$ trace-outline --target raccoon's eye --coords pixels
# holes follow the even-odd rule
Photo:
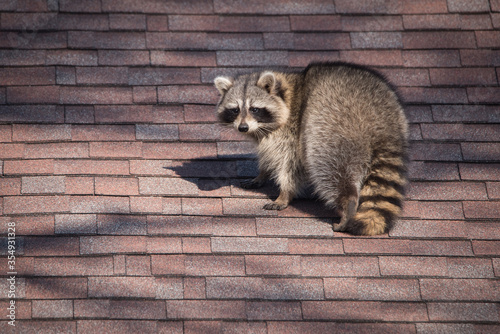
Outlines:
[[[239,108],[230,108],[225,110],[228,111],[226,112],[236,115],[239,113]]]
[[[258,113],[262,112],[263,109],[261,108],[252,107],[251,109],[250,107],[250,111],[253,113]]]

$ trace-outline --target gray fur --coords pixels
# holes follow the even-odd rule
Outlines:
[[[372,235],[385,232],[400,212],[400,205],[391,205],[402,200],[402,188],[406,181],[404,174],[405,151],[407,146],[408,128],[403,108],[395,92],[380,75],[368,69],[353,65],[340,63],[312,64],[300,73],[265,72],[224,79],[218,78],[214,81],[222,96],[217,108],[218,115],[225,115],[227,108],[237,104],[241,114],[231,123],[236,129],[243,122],[251,124],[249,134],[258,144],[259,166],[261,173],[255,180],[245,183],[246,187],[259,187],[267,177],[273,178],[280,187],[280,195],[275,202],[266,205],[265,209],[284,209],[306,183],[311,183],[318,196],[329,206],[337,208],[342,217],[335,229],[360,234]],[[265,123],[252,118],[250,110],[254,106],[265,107],[272,117]]]

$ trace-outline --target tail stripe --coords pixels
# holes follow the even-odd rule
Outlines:
[[[370,175],[366,182],[365,180],[365,185],[373,189],[371,190],[376,190],[372,188],[388,189],[391,188],[395,190],[399,193],[404,193],[404,189],[405,181],[399,179],[398,182],[385,179],[378,176],[372,175]]]
[[[363,202],[360,204],[358,208],[358,212],[362,212],[367,210],[370,209],[380,209],[386,211],[391,212],[396,215],[397,213],[398,215],[402,207],[398,206],[386,201],[377,202],[367,201],[368,202]]]
[[[370,202],[374,203],[387,202],[393,205],[398,207],[402,207],[402,196],[398,197],[394,197],[381,195],[375,195],[373,196],[361,196],[359,199],[359,203],[365,203]]]
[[[374,235],[383,233],[387,231],[401,212],[404,193],[404,189],[406,182],[406,174],[405,161],[401,154],[385,152],[381,155],[375,156],[372,162],[371,171],[365,181],[363,186],[360,191],[359,204],[357,212],[350,220],[347,224],[346,229],[353,234],[368,235]]]

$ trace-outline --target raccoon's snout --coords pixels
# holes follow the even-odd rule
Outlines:
[[[238,127],[238,131],[243,132],[247,132],[249,131],[249,127],[248,124],[244,123],[241,123]]]

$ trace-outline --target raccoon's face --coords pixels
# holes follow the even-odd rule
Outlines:
[[[279,83],[273,72],[263,72],[240,76],[235,79],[227,77],[219,77],[214,80],[215,85],[221,94],[221,98],[217,106],[218,119],[221,123],[234,126],[238,131],[247,133],[255,136],[259,138],[275,130],[285,124],[288,118],[289,110],[282,98],[278,88]]]

